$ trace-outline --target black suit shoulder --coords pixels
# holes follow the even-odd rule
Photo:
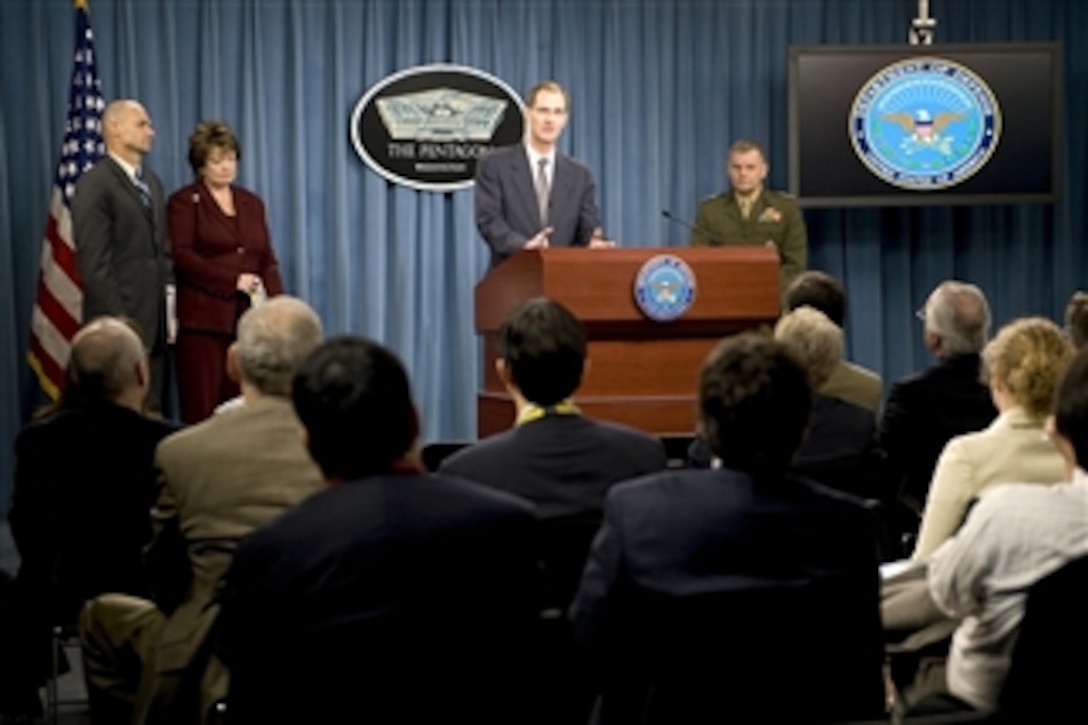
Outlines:
[[[514,494],[535,502],[545,518],[601,511],[606,490],[615,483],[666,468],[666,456],[660,440],[623,426],[586,419],[580,416],[549,416],[543,419],[498,434],[460,451],[442,464],[440,471],[469,479],[493,488]]]

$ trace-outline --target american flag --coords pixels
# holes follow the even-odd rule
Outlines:
[[[86,0],[75,0],[76,40],[65,135],[55,179],[42,249],[36,299],[32,314],[28,361],[35,372],[44,391],[54,400],[59,395],[69,357],[71,340],[81,326],[83,293],[76,266],[70,207],[77,179],[105,155],[102,135],[101,116],[104,106],[95,60],[93,37]]]

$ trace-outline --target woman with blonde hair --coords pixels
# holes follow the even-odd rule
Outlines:
[[[1063,458],[1045,436],[1044,422],[1051,409],[1057,385],[1072,357],[1073,350],[1061,329],[1050,320],[1033,317],[1015,320],[1002,328],[982,352],[983,367],[987,375],[992,398],[1000,414],[987,429],[951,439],[938,460],[924,511],[919,537],[913,556],[916,560],[926,558],[957,530],[973,502],[985,489],[1000,483],[1028,483],[1051,484],[1064,480]]]

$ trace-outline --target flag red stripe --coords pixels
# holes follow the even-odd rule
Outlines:
[[[44,283],[44,278],[39,275],[36,304],[40,307],[43,313],[69,342],[79,330],[81,325],[79,321],[72,318]]]
[[[78,284],[78,275],[74,251],[60,236],[56,219],[51,213],[47,220],[46,238],[51,244],[53,257],[57,265],[62,269]]]

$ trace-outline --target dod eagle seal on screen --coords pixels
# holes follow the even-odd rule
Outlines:
[[[883,181],[900,188],[919,191],[936,190],[955,186],[978,172],[991,157],[998,145],[1001,129],[1001,115],[998,100],[984,79],[965,65],[937,57],[916,57],[892,63],[874,74],[858,92],[849,114],[848,131],[855,152],[867,168]]]

